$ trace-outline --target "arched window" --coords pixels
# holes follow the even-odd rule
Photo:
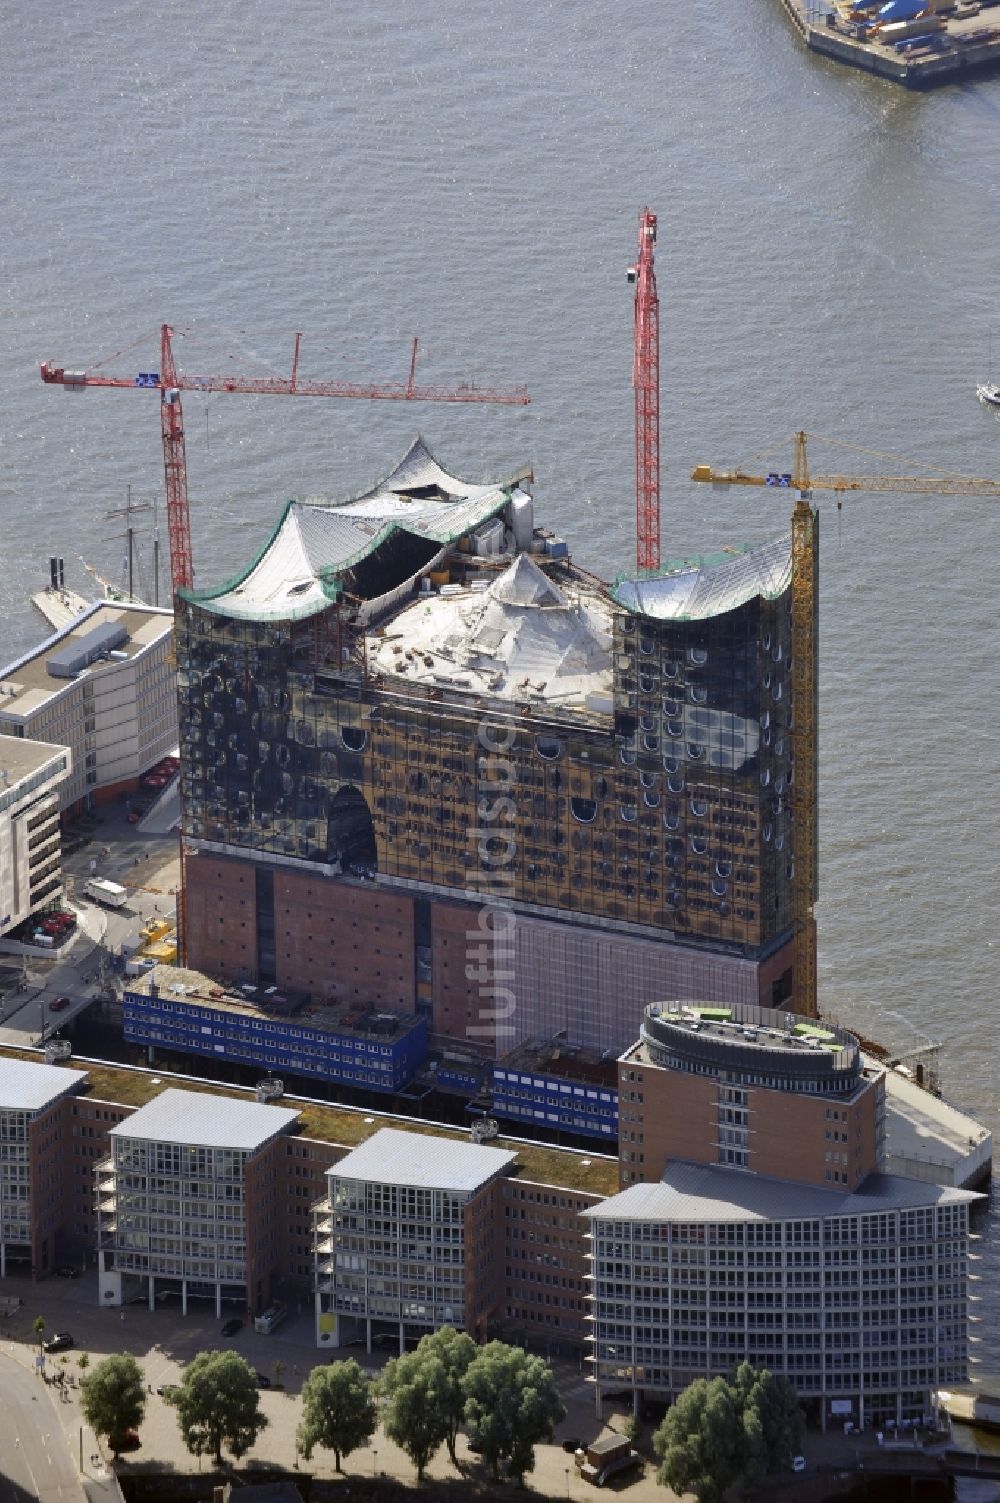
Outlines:
[[[570,801],[570,805],[573,816],[578,822],[586,824],[594,821],[597,811],[597,801],[574,796]]]

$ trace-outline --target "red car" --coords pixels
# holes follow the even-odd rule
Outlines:
[[[49,1005],[49,1012],[55,1012],[62,1011],[71,1004],[70,996],[64,995],[55,998]]]

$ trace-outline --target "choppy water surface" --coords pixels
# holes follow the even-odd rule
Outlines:
[[[227,575],[257,548],[287,495],[344,495],[388,470],[418,426],[448,464],[475,477],[534,463],[540,515],[570,536],[578,559],[610,577],[633,557],[631,294],[624,279],[643,202],[659,211],[665,552],[680,553],[780,530],[789,498],[751,491],[719,495],[686,479],[693,462],[746,462],[800,426],[880,453],[814,451],[815,469],[897,473],[904,454],[930,469],[1000,476],[1000,425],[975,402],[995,310],[1000,178],[991,146],[1000,116],[1000,78],[916,96],[804,54],[773,0],[733,5],[534,1],[262,5],[261,0],[35,6],[16,0],[0,12],[0,81],[3,85],[0,394],[3,658],[38,637],[26,599],[58,550],[79,585],[81,555],[116,575],[120,550],[104,511],[163,487],[155,396],[134,392],[67,395],[37,380],[40,357],[86,367],[126,349],[107,368],[124,373],[158,367],[154,331],[163,319],[192,329],[177,345],[185,370],[288,371],[294,330],[304,330],[303,374],[386,381],[405,377],[410,334],[422,335],[425,380],[526,382],[535,400],[528,410],[191,396],[186,412],[196,570],[203,583]],[[821,997],[831,1011],[885,1037],[910,1029],[945,1039],[945,1091],[1000,1128],[994,1025],[997,991],[997,625],[1000,507],[992,501],[879,494],[822,506]],[[985,1361],[1000,1327],[1000,1241],[991,1225],[980,1266]]]

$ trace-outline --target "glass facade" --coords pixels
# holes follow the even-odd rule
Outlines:
[[[591,1252],[594,1374],[600,1386],[676,1394],[695,1378],[725,1374],[743,1358],[789,1377],[802,1398],[851,1400],[856,1421],[876,1423],[926,1412],[931,1388],[967,1378],[967,1204],[960,1203],[786,1220],[673,1221],[591,1218]]]

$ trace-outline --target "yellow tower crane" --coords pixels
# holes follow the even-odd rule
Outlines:
[[[798,491],[798,498],[792,514],[792,714],[791,737],[793,774],[791,792],[794,873],[792,881],[793,938],[793,1008],[808,1017],[818,1016],[815,905],[817,890],[817,688],[815,657],[817,610],[818,517],[810,502],[813,492],[893,492],[930,495],[988,496],[1000,500],[1000,482],[959,474],[931,476],[809,475],[806,432],[799,431],[793,439],[793,465],[791,471],[760,474],[697,465],[691,479],[716,485],[756,486]]]

